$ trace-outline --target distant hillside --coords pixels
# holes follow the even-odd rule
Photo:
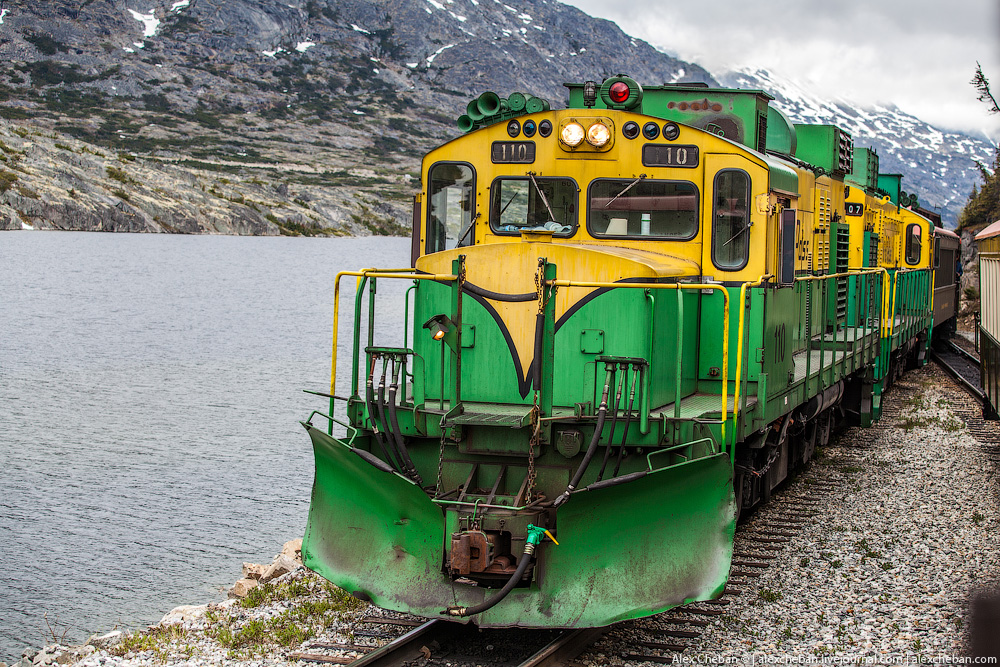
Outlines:
[[[471,96],[488,89],[506,95],[518,89],[548,98],[558,108],[567,98],[562,84],[626,72],[641,82],[715,81],[703,68],[673,58],[625,34],[613,24],[550,0],[48,0],[5,6],[0,23],[0,175],[0,228],[42,227],[191,233],[396,234],[408,227],[410,197],[416,189],[420,154],[457,134],[455,120]],[[952,221],[978,176],[972,158],[987,160],[993,155],[986,142],[935,130],[892,109],[861,112],[848,104],[797,94],[794,87],[763,73],[726,76],[723,83],[769,89],[795,119],[842,123],[860,145],[869,141],[879,148],[883,169],[907,172],[906,186]]]
[[[39,227],[225,233],[399,233],[406,224],[421,153],[458,133],[454,123],[470,96],[491,88],[505,95],[522,89],[564,106],[564,82],[628,72],[644,81],[713,81],[702,68],[669,57],[624,34],[613,24],[550,0],[176,0],[123,1],[117,0],[49,1],[9,7],[0,24],[0,110],[0,133],[0,210],[0,228]]]

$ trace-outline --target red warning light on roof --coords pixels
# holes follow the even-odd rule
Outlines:
[[[609,96],[614,103],[619,104],[624,103],[628,98],[630,94],[629,86],[625,82],[619,81],[611,85],[608,91]]]

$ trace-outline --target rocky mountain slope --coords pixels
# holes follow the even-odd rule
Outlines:
[[[520,89],[564,104],[563,82],[629,72],[645,81],[712,81],[702,68],[675,60],[624,34],[613,24],[548,0],[107,0],[53,0],[4,9],[0,25],[0,55],[7,64],[0,77],[0,228],[45,227],[84,229],[234,233],[398,233],[408,226],[408,208],[423,151],[457,134],[454,123],[470,96],[488,88],[505,95]]]
[[[458,133],[454,122],[471,96],[490,88],[504,96],[518,89],[547,98],[557,107],[565,103],[564,83],[625,72],[643,82],[714,81],[703,68],[675,59],[625,34],[614,25],[552,0],[49,0],[0,6],[0,143],[0,228],[44,227],[132,231],[274,234],[281,233],[338,234],[401,233],[408,227],[409,201],[416,188],[421,153]],[[723,82],[770,89],[796,119],[842,123],[860,141],[878,146],[884,170],[906,171],[910,188],[952,220],[979,175],[972,158],[989,159],[992,151],[986,142],[938,131],[891,109],[860,112],[845,102],[825,102],[763,73],[742,73]]]
[[[974,184],[980,184],[980,172],[975,162],[991,165],[995,148],[984,138],[976,138],[962,133],[940,130],[892,106],[878,106],[866,109],[844,99],[826,99],[786,79],[765,70],[744,70],[724,74],[718,78],[724,85],[746,88],[761,88],[776,97],[775,104],[795,122],[835,124],[851,134],[856,146],[875,148],[878,154],[881,173],[904,173],[903,189],[919,196],[921,205],[940,212],[946,226],[953,228]]]

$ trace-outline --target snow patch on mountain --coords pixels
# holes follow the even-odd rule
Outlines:
[[[867,109],[845,98],[823,95],[768,70],[748,68],[726,73],[716,78],[728,87],[762,89],[776,98],[773,104],[782,110],[794,123],[833,124],[850,133],[856,147],[872,147],[878,152],[881,173],[904,173],[903,189],[919,196],[921,205],[940,212],[947,227],[954,227],[958,216],[974,184],[978,184],[980,176],[977,161],[988,164],[992,162],[994,147],[989,141],[958,132],[941,130],[891,105],[875,105]]]

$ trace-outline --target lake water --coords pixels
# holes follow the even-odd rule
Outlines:
[[[83,641],[90,633],[154,623],[174,606],[225,599],[225,588],[239,577],[242,561],[269,562],[285,541],[303,535],[312,478],[312,454],[307,435],[298,423],[313,409],[325,410],[326,400],[300,390],[328,391],[334,275],[342,269],[408,266],[409,239],[325,239],[22,232],[0,234],[0,660],[11,662],[28,646],[52,642],[52,631],[70,641]],[[400,344],[404,281],[381,281],[377,317],[395,335],[379,342]],[[340,339],[348,344],[354,279],[345,279]],[[338,393],[347,392],[349,358],[340,361]]]

